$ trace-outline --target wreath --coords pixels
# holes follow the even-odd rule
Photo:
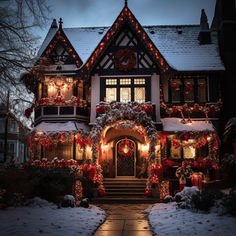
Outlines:
[[[134,68],[136,64],[136,58],[134,52],[128,49],[120,49],[115,56],[115,67],[121,71],[128,71]]]
[[[118,154],[123,157],[127,158],[132,156],[134,152],[134,145],[132,141],[128,140],[127,141],[127,136],[125,139],[121,141],[118,145]]]

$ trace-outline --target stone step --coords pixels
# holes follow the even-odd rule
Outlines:
[[[96,198],[92,199],[92,203],[108,204],[109,203],[124,203],[129,204],[127,203],[133,204],[137,204],[146,203],[151,204],[161,202],[161,200],[159,199],[150,198],[143,196],[142,197],[134,196],[136,197],[132,196],[104,196],[106,197]]]

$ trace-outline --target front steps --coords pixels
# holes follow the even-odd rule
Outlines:
[[[145,195],[146,182],[147,180],[145,179],[129,178],[105,178],[103,182],[106,190],[106,196],[104,197],[99,197],[92,200],[92,202],[97,203],[153,203],[158,202],[158,199],[151,198],[147,198]]]

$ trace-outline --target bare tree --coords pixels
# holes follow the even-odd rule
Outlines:
[[[25,72],[34,65],[36,56],[37,42],[39,38],[35,36],[36,28],[40,27],[41,28],[45,25],[48,19],[47,16],[49,8],[46,4],[46,0],[0,0],[0,98],[6,105],[7,97],[7,92],[10,88],[12,95],[10,101],[10,109],[13,109],[16,116],[18,115],[22,116],[23,111],[27,103],[33,103],[33,94],[27,93],[28,92],[20,80],[20,75]]]

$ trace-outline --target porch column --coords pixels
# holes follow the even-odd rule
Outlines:
[[[153,73],[151,77],[151,101],[156,107],[155,112],[156,118],[156,122],[160,122],[160,75],[158,75],[155,73]]]
[[[96,104],[98,104],[100,100],[100,78],[97,73],[96,75],[95,73],[95,75],[91,77],[91,110],[90,119],[90,123],[94,123],[96,119]]]

